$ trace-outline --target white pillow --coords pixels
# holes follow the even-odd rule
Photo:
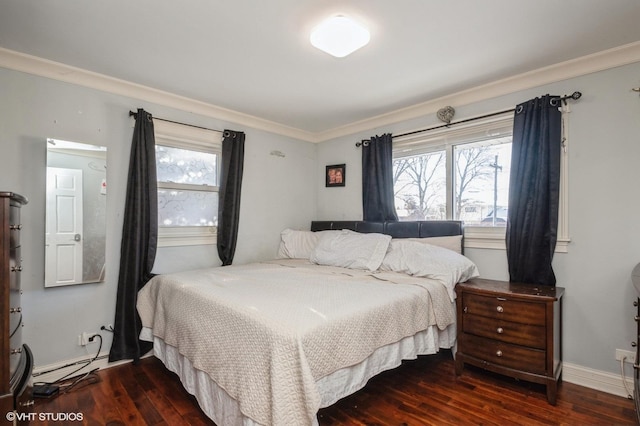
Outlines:
[[[436,246],[419,242],[399,239],[393,239],[390,244],[388,251],[380,267],[384,271],[403,272],[414,276],[431,278],[441,281],[447,289],[451,300],[455,299],[454,287],[457,283],[466,281],[479,275],[477,266],[468,258],[451,250]]]
[[[316,246],[318,241],[323,233],[330,232],[338,233],[340,231],[322,231],[316,232],[290,229],[286,229],[281,232],[281,240],[278,252],[278,258],[308,259]]]
[[[420,242],[421,243],[425,243],[449,249],[459,254],[462,254],[462,235],[457,235],[453,236],[430,237],[422,238],[407,238],[403,240]]]
[[[310,257],[310,261],[317,264],[374,271],[378,269],[384,258],[391,240],[391,236],[375,233],[359,233],[347,230],[343,230],[337,233],[323,234],[317,244]]]

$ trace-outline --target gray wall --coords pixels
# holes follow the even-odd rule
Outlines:
[[[229,128],[246,132],[245,162],[236,263],[276,257],[280,231],[286,227],[306,228],[316,213],[316,189],[314,169],[316,162],[316,145],[143,102],[137,100],[0,68],[0,185],[0,189],[19,193],[29,198],[29,204],[22,210],[24,270],[23,274],[24,338],[34,352],[36,367],[51,364],[87,355],[84,348],[77,346],[77,336],[84,331],[99,331],[101,325],[113,323],[129,152],[133,129],[128,111],[142,107],[155,116],[217,129]],[[44,226],[46,151],[46,138],[53,138],[108,146],[107,257],[106,283],[44,289]],[[215,246],[159,248],[154,271],[160,273],[220,264]],[[105,339],[103,350],[110,348],[111,336],[103,331]],[[285,158],[269,155],[275,149],[285,154]]]
[[[553,264],[560,286],[565,287],[563,348],[565,361],[592,369],[614,373],[619,371],[619,365],[615,358],[615,348],[631,350],[630,342],[636,340],[633,301],[636,297],[630,278],[631,269],[640,261],[640,127],[640,97],[630,89],[637,86],[640,78],[640,62],[501,97],[461,107],[455,105],[457,120],[510,108],[533,97],[548,93],[561,95],[581,91],[584,97],[571,105],[569,128],[569,223],[571,241],[567,253],[556,253]],[[439,124],[434,115],[322,143],[318,150],[317,178],[318,194],[318,219],[361,219],[361,152],[353,143],[363,138],[388,132],[397,134]],[[478,264],[482,277],[508,280],[505,250],[469,249],[465,253]],[[348,180],[345,188],[324,188],[324,166],[337,163],[346,163]]]
[[[148,103],[0,68],[0,89],[3,99],[0,106],[0,189],[21,193],[31,200],[23,211],[24,302],[25,340],[33,348],[37,367],[87,355],[77,344],[77,335],[84,331],[97,331],[101,325],[113,322],[124,199],[132,126],[127,112],[141,106],[156,116],[218,129],[229,128],[246,131],[247,135],[240,232],[236,260],[239,264],[275,256],[280,231],[286,227],[305,229],[312,219],[361,219],[360,150],[353,145],[358,139],[386,132],[398,133],[439,124],[433,115],[314,145]],[[638,184],[640,180],[640,98],[629,89],[639,84],[640,64],[633,64],[466,106],[455,106],[459,119],[507,108],[544,93],[567,94],[580,89],[584,98],[573,104],[570,122],[569,172],[570,236],[569,253],[555,255],[554,266],[560,285],[566,288],[564,319],[564,357],[567,362],[615,374],[619,369],[614,357],[615,348],[630,349],[629,342],[636,339],[632,302],[636,296],[629,277],[631,269],[640,259]],[[43,288],[44,262],[45,138],[49,137],[108,146],[107,282],[49,289]],[[154,270],[158,273],[220,264],[214,246],[160,248]],[[470,249],[465,253],[477,263],[483,277],[503,279],[507,277],[506,254],[501,250]],[[324,188],[325,164],[347,164],[346,187]],[[285,158],[269,155],[274,149],[285,153]],[[111,337],[104,333],[108,349]]]

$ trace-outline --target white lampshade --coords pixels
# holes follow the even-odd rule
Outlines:
[[[324,21],[313,30],[310,36],[310,41],[313,46],[336,57],[344,57],[366,45],[370,39],[370,35],[368,30],[347,17],[338,15],[330,18]]]

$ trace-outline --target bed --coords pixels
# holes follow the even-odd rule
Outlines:
[[[317,411],[360,389],[376,374],[397,367],[403,360],[434,353],[455,345],[455,284],[478,275],[476,266],[462,254],[462,223],[455,221],[380,222],[345,221],[313,221],[310,231],[283,230],[277,260],[155,276],[139,293],[137,306],[143,325],[141,338],[154,342],[154,355],[179,376],[186,390],[195,396],[204,412],[218,425],[317,425]]]

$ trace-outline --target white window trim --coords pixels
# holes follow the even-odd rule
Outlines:
[[[154,131],[157,145],[168,146],[172,147],[217,154],[219,164],[216,170],[219,170],[222,147],[222,132],[194,127],[160,120],[154,120]],[[195,227],[158,227],[158,247],[190,246],[195,245],[215,245],[217,241],[217,227],[193,226]],[[215,186],[168,183],[169,182],[158,182],[158,188],[197,190],[212,192],[218,192],[219,188]]]
[[[506,244],[505,240],[506,234],[506,227],[497,228],[487,227],[465,226],[464,231],[464,248],[472,248],[491,249],[506,250]],[[555,252],[560,253],[567,253],[570,240],[571,239],[558,235]]]
[[[187,184],[168,182],[158,182],[157,184],[158,188],[180,190],[196,191],[211,192],[219,192],[219,186],[204,185],[206,184],[201,185]]]
[[[559,201],[559,210],[558,225],[557,240],[555,252],[559,252],[564,253],[568,252],[568,247],[571,241],[569,229],[569,162],[568,160],[569,156],[568,152],[569,148],[569,115],[571,111],[568,104],[562,103],[562,146],[561,155]]]
[[[217,227],[198,227],[159,227],[158,243],[158,247],[190,246],[193,245],[215,245],[217,241]]]
[[[435,151],[446,150],[447,198],[453,200],[452,173],[453,146],[460,142],[455,142],[469,129],[480,130],[484,127],[492,127],[513,120],[512,112],[504,115],[498,115],[485,120],[463,124],[455,129],[444,128],[428,132],[428,136],[422,135],[414,135],[394,140],[394,159],[396,158],[395,151],[413,145],[429,145],[428,140],[433,139],[433,144],[426,149]],[[567,253],[571,240],[569,234],[568,171],[569,167],[568,160],[568,115],[571,111],[567,104],[562,107],[562,136],[561,167],[559,201],[559,211],[557,241],[555,251],[559,253]],[[506,234],[506,227],[484,227],[466,225],[464,229],[464,248],[472,248],[506,250],[505,238]],[[447,218],[451,220],[453,216],[452,208],[453,204],[450,200],[447,204]],[[446,135],[444,145],[442,135]]]

